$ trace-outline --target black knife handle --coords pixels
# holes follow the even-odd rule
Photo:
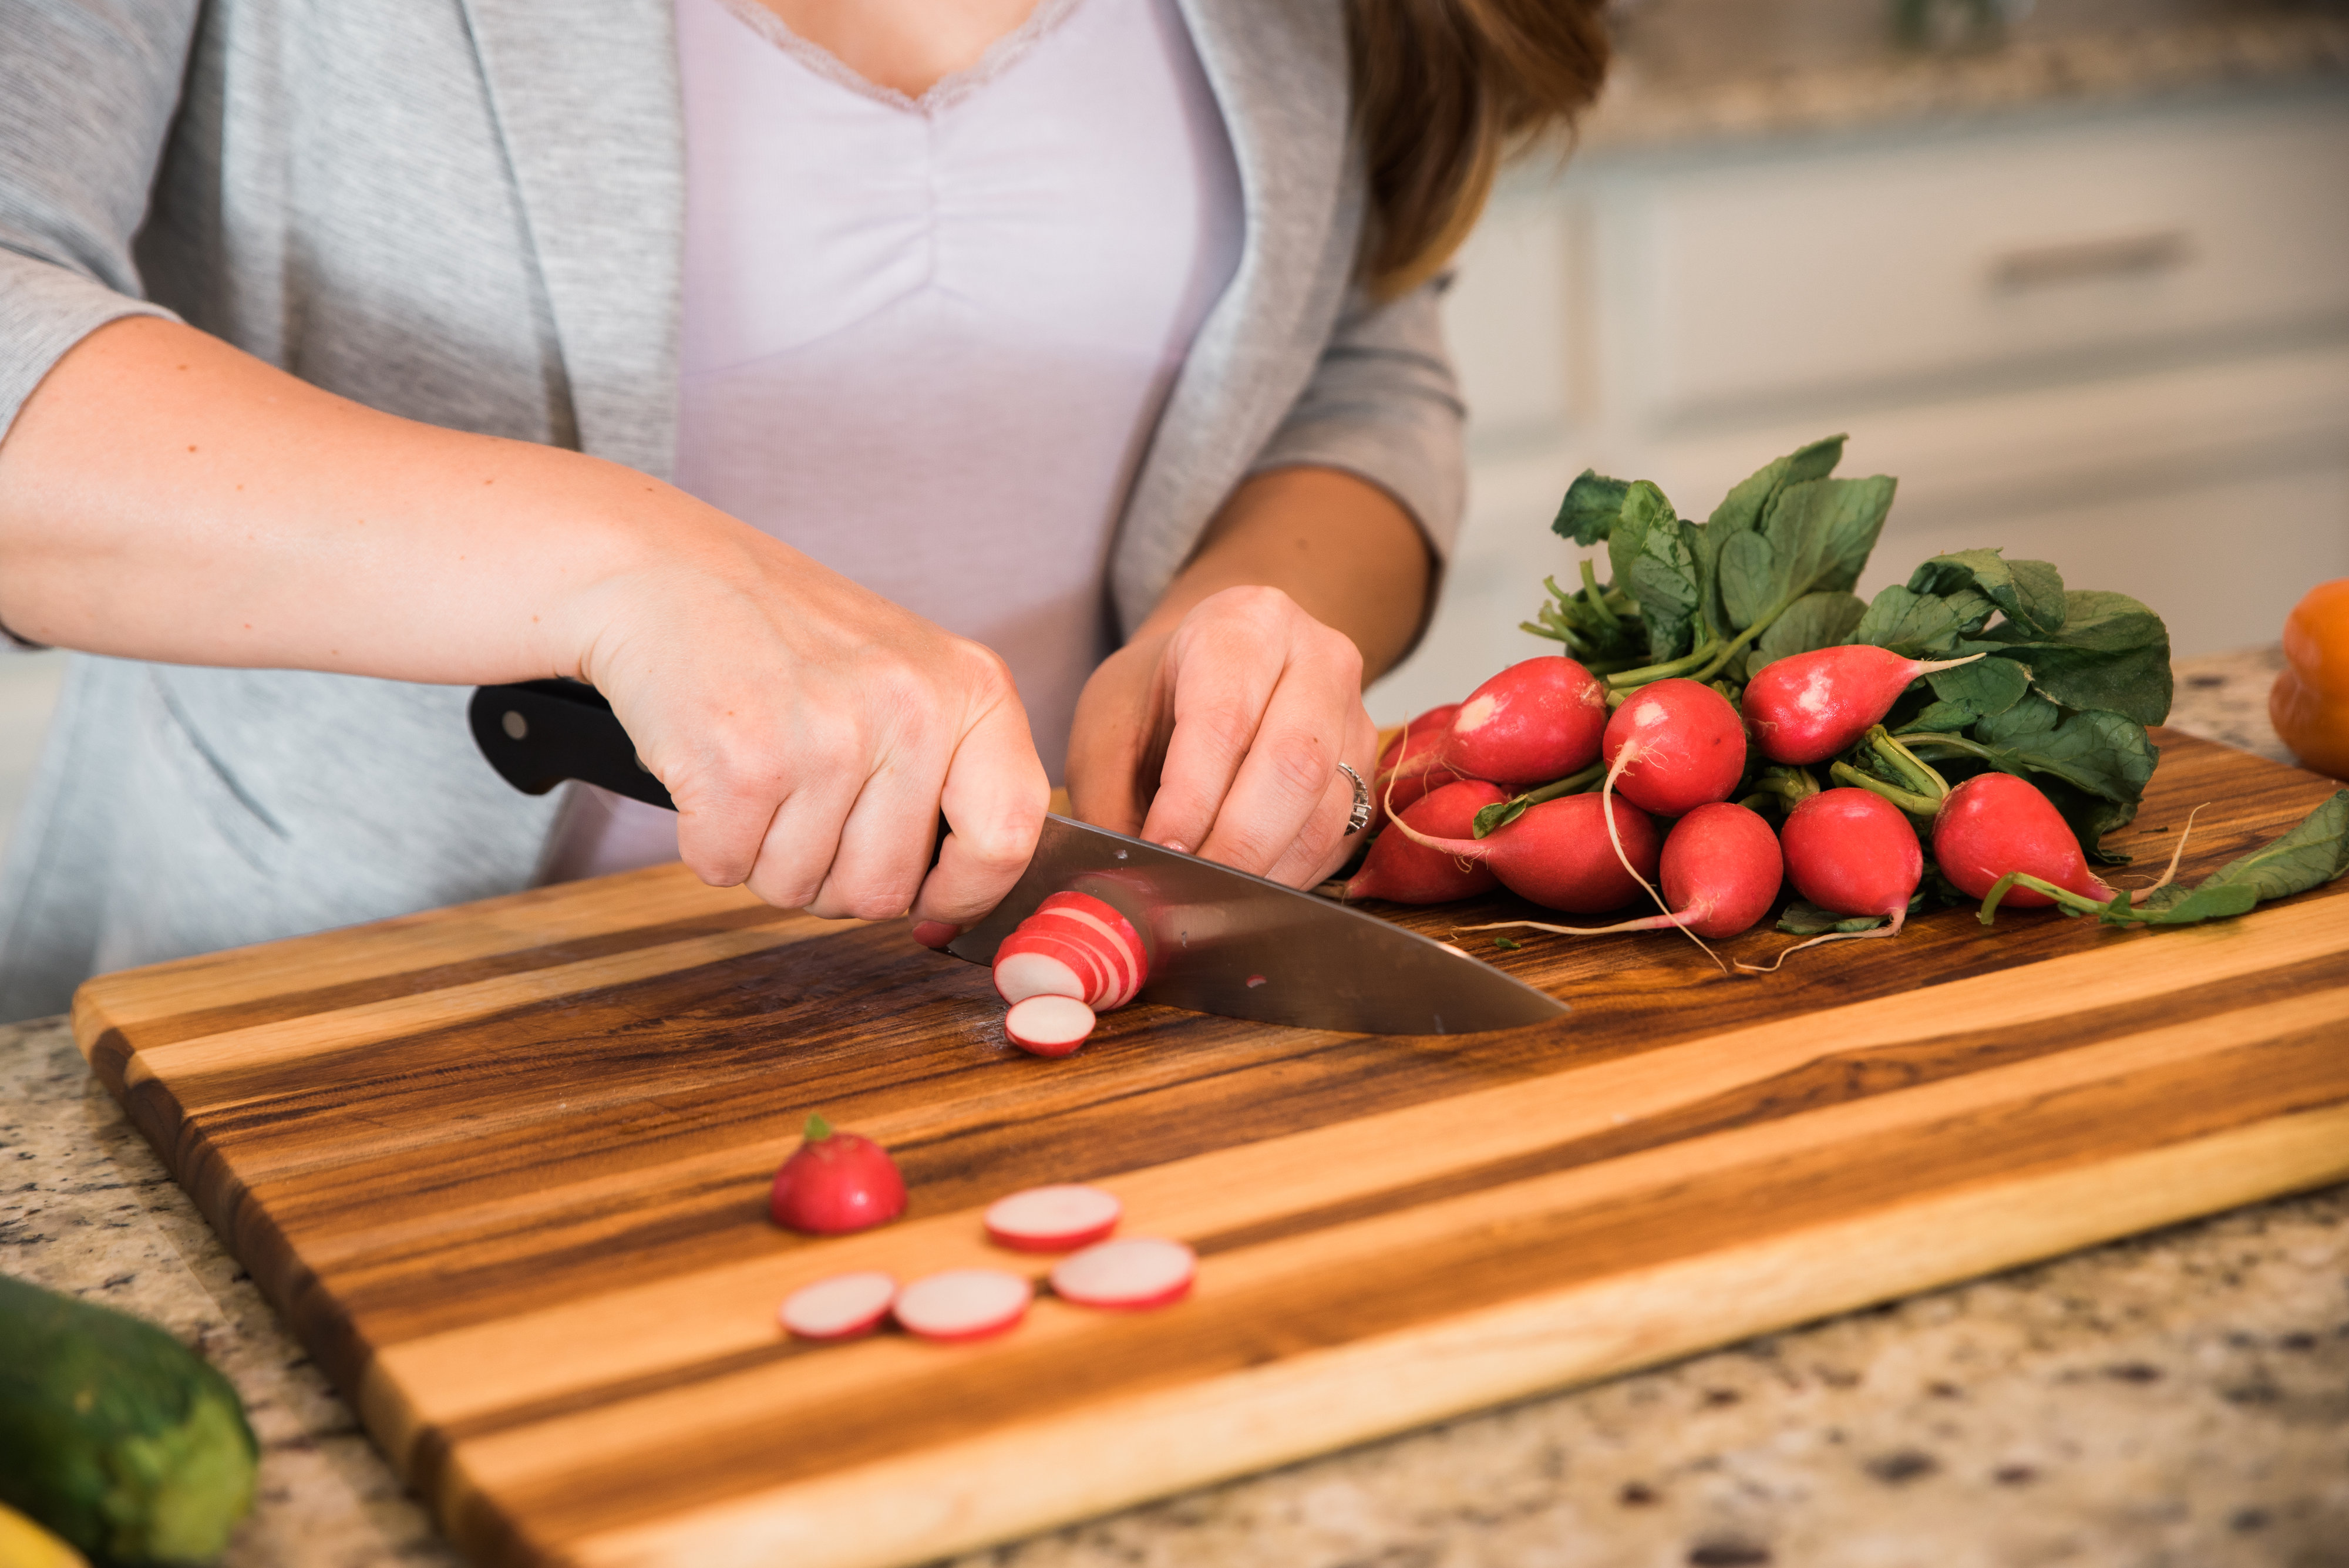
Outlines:
[[[543,794],[566,780],[579,780],[664,809],[676,809],[667,789],[638,759],[636,747],[605,698],[590,685],[564,680],[541,680],[518,684],[478,687],[469,705],[469,719],[476,743],[493,769],[511,784],[527,794]]]
[[[469,723],[479,749],[500,776],[524,794],[543,794],[567,780],[580,780],[663,809],[677,809],[667,787],[640,762],[636,747],[606,701],[595,688],[577,681],[554,679],[477,688],[469,705]],[[930,864],[936,866],[949,826],[942,814],[936,825]]]

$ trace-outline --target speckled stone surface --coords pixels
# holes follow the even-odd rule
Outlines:
[[[2349,75],[2349,7],[2335,0],[2046,0],[2004,6],[2017,20],[1992,33],[1951,38],[1965,8],[1951,0],[1931,0],[1940,47],[1905,46],[1895,35],[1891,0],[1628,0],[1616,9],[1617,60],[1605,94],[1581,130],[1585,151],[1632,151],[1713,140],[1854,131],[2066,105],[2100,106],[2182,93],[2305,83]]]
[[[1759,1563],[1806,1568],[2349,1568],[2349,1187],[2238,1211],[1203,1490],[961,1560],[958,1568],[1728,1568]],[[457,1561],[78,1057],[61,1020],[0,1030],[0,1271],[142,1314],[199,1346],[238,1383],[265,1447],[261,1502],[226,1558],[236,1568],[349,1568]],[[2274,656],[2259,651],[2179,663],[2179,727],[2273,747],[2263,709]]]

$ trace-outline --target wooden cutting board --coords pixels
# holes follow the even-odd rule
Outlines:
[[[919,1561],[1466,1411],[2349,1174],[2349,880],[2210,928],[2128,933],[2046,913],[1937,913],[1894,942],[1840,943],[1800,955],[1779,975],[1728,979],[1671,933],[1470,949],[1575,1003],[1562,1023],[1484,1036],[1386,1038],[1298,1032],[1139,1006],[1112,1016],[1081,1055],[1055,1063],[1009,1050],[986,972],[916,947],[901,923],[843,926],[772,911],[671,867],[99,978],[80,992],[74,1025],[92,1064],[466,1552],[482,1563],[885,1564]],[[1204,1259],[1193,1298],[1152,1314],[1103,1314],[1041,1298],[1019,1330],[982,1345],[938,1347],[891,1334],[825,1348],[791,1343],[773,1313],[794,1285],[843,1269],[1044,1265],[986,1246],[978,1210],[1019,1186],[1081,1179],[1123,1196],[1128,1233],[1183,1237]],[[2162,763],[2129,846],[2154,867],[2200,802],[2188,871],[2199,876],[2299,818],[2333,785],[2227,749],[2164,732]],[[910,1215],[876,1233],[813,1242],[778,1232],[762,1217],[767,1180],[812,1108],[890,1146],[912,1186]],[[1519,910],[1498,900],[1398,916],[1430,933]],[[1763,929],[1726,945],[1751,961],[1793,940]]]

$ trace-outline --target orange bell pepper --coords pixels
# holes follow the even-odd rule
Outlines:
[[[2282,641],[2287,665],[2271,688],[2269,711],[2276,733],[2309,769],[2349,781],[2349,576],[2319,584],[2303,597],[2286,619]]]

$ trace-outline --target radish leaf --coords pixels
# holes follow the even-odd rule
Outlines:
[[[2160,889],[2118,919],[2162,924],[2183,923],[2239,912],[2260,901],[2297,893],[2330,882],[2349,870],[2349,789],[2337,792],[2291,830],[2273,842],[2236,859],[2189,889],[2173,887]]]
[[[1925,732],[1963,729],[2008,711],[2023,700],[2029,689],[2029,670],[2010,659],[1989,658],[1953,669],[1936,671],[1925,679],[1938,700],[1921,711],[1907,728]]]
[[[1866,611],[1866,605],[1856,596],[1843,591],[1808,594],[1795,602],[1763,632],[1746,659],[1744,673],[1746,679],[1775,659],[1846,643]]]
[[[1962,645],[1962,652],[1987,651],[2018,659],[2032,669],[2034,684],[2049,697],[2067,707],[2112,711],[2142,724],[2160,723],[2168,716],[2172,696],[2168,634],[2159,617],[2137,600],[2116,592],[2076,591],[2066,593],[2067,617],[2060,631],[2035,635],[2009,621]]]
[[[1642,481],[1631,484],[1607,544],[1615,584],[1629,592],[1640,606],[1652,660],[1668,660],[1688,651],[1699,601],[1693,526],[1681,521],[1668,498],[1654,484]]]
[[[1590,545],[1607,539],[1622,510],[1630,483],[1626,481],[1598,475],[1593,469],[1586,469],[1569,486],[1551,526],[1554,532],[1581,545]]]
[[[2051,563],[2026,560],[2008,562],[1997,549],[1974,549],[1937,556],[1920,565],[1907,581],[1909,590],[1948,597],[1962,590],[1975,590],[1997,607],[2021,631],[2035,636],[2052,634],[2064,627],[2069,611],[2061,576]]]

